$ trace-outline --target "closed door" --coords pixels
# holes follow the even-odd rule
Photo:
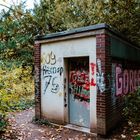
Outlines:
[[[90,120],[90,112],[89,108],[90,102],[90,90],[89,73],[89,57],[83,57],[79,58],[73,58],[69,59],[69,120],[70,124],[79,125],[77,126],[85,127],[89,128]]]

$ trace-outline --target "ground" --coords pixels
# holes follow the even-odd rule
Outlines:
[[[84,133],[77,131],[72,130],[65,128],[62,126],[58,126],[50,125],[52,126],[44,125],[40,125],[36,124],[32,121],[34,116],[34,109],[30,109],[20,112],[16,113],[10,113],[9,120],[11,124],[11,126],[10,126],[5,134],[4,133],[1,139],[0,137],[0,140],[106,140],[118,140],[122,139],[133,140],[135,136],[136,135],[140,134],[140,124],[138,128],[132,130],[130,129],[129,131],[128,127],[124,128],[122,128],[122,127],[116,130],[107,138],[95,137],[94,135],[90,135],[86,133]],[[136,140],[140,140],[139,138]]]

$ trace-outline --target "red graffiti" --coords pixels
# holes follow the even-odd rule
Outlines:
[[[88,92],[90,88],[90,85],[88,81],[87,83],[83,85],[83,89],[87,90]]]
[[[78,86],[82,86],[84,84],[89,84],[89,78],[88,73],[87,73],[83,71],[84,72],[76,71],[72,71],[70,74],[70,83],[71,83]]]
[[[89,72],[84,70],[74,70],[70,72],[70,93],[74,94],[74,98],[82,101],[88,101],[88,103],[90,98],[89,93],[90,86],[89,79]]]
[[[96,86],[95,80],[92,78],[91,81],[90,85],[91,83],[91,86]]]
[[[90,97],[87,95],[86,96],[83,92],[83,94],[79,93],[75,94],[75,97],[82,98],[85,100],[89,100]]]
[[[91,65],[91,73],[93,77],[95,73],[96,64],[93,63],[89,64]],[[92,76],[90,84],[92,86],[96,86],[95,80]]]
[[[69,90],[71,94],[72,93],[73,94],[75,99],[77,99],[81,101],[85,101],[89,102],[90,98],[90,86],[96,86],[96,79],[95,81],[94,77],[96,73],[96,64],[92,63],[88,64],[88,60],[87,62],[86,60],[84,64],[83,62],[79,64],[80,63],[72,63],[71,68],[70,66],[71,71],[70,69],[69,82],[70,82],[69,86]],[[89,78],[89,68],[91,71],[91,81]],[[79,66],[80,64],[80,68],[77,68],[77,66]]]
[[[91,66],[92,75],[94,75],[95,68],[96,64],[92,63],[90,64]]]

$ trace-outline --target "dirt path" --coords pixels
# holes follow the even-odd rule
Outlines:
[[[88,133],[83,133],[81,132],[68,129],[61,126],[52,126],[38,125],[32,122],[32,120],[34,116],[34,109],[30,109],[16,113],[10,113],[9,118],[10,118],[9,121],[11,125],[3,135],[2,138],[0,134],[0,140],[131,140],[135,139],[136,140],[140,140],[140,123],[137,127],[131,128],[127,126],[123,125],[121,126],[124,126],[116,130],[110,135],[108,139],[98,138],[92,135],[86,134]],[[138,139],[133,138],[136,136],[139,135]]]
[[[12,130],[9,130],[9,132],[7,132],[6,140],[12,140],[10,139],[17,140],[96,140],[97,138],[88,134],[72,130],[65,128],[64,128],[61,126],[45,126],[39,125],[32,123],[32,119],[34,116],[34,109],[30,109],[17,113],[12,113],[10,116],[10,122],[12,123],[11,128],[12,126]],[[9,134],[10,133],[12,134]]]

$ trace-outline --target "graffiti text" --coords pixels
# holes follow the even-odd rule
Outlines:
[[[136,90],[139,85],[140,87],[140,70],[127,70],[129,69],[122,70],[122,67],[118,65],[117,67],[116,65],[116,96],[123,95],[121,94],[126,94],[130,92],[132,92]]]

